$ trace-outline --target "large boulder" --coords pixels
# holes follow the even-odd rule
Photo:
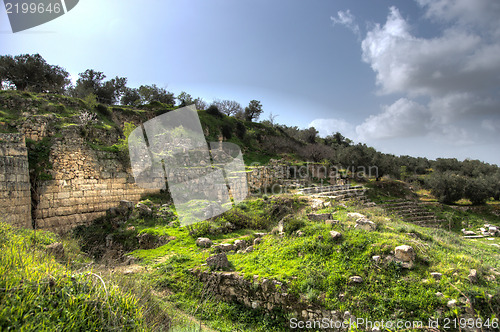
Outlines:
[[[337,240],[341,238],[342,236],[342,234],[340,232],[334,231],[333,230],[329,232],[331,237],[333,240]]]
[[[209,267],[214,270],[226,270],[230,267],[229,262],[225,253],[220,253],[213,256],[211,256],[207,258],[206,262]]]
[[[416,258],[416,254],[412,246],[406,245],[402,245],[397,247],[396,247],[394,252],[395,254],[395,258],[400,262],[401,262],[403,267],[409,268],[413,267],[414,262]]]
[[[367,231],[372,231],[376,230],[377,225],[373,222],[365,218],[360,218],[356,220],[355,229],[359,229]]]
[[[347,213],[347,216],[350,218],[357,218],[355,219],[364,218],[368,218],[364,215],[359,213],[353,212],[349,213]]]
[[[205,238],[201,237],[196,240],[196,245],[199,247],[206,248],[210,248],[212,246],[213,242],[208,238]]]
[[[120,214],[127,217],[132,213],[134,205],[133,202],[126,200],[121,200],[117,209]]]

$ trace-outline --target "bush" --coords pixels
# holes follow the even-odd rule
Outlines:
[[[464,177],[460,176],[453,172],[448,171],[446,172],[434,172],[428,180],[428,184],[431,190],[431,192],[441,203],[450,204],[460,199],[464,196]]]
[[[245,137],[246,133],[246,129],[245,125],[241,122],[237,122],[236,127],[236,134],[238,138],[243,139]]]
[[[207,108],[206,113],[218,118],[222,118],[223,116],[223,114],[221,113],[216,105],[211,105],[211,106]]]
[[[287,235],[291,235],[294,232],[305,226],[305,222],[301,219],[296,218],[292,218],[284,222],[284,231]]]
[[[483,177],[479,177],[475,178],[469,177],[471,178],[466,178],[464,189],[464,194],[465,198],[469,199],[474,205],[484,204],[493,194],[491,190],[487,181]]]
[[[224,138],[226,139],[230,139],[232,136],[232,127],[230,125],[226,124],[223,124],[221,128],[221,132]]]

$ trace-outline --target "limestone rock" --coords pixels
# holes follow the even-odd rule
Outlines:
[[[360,218],[356,220],[356,223],[355,228],[367,231],[372,231],[376,230],[376,226],[377,227],[375,223],[365,218]]]
[[[220,253],[213,256],[208,257],[206,260],[207,265],[212,269],[217,270],[224,270],[229,268],[229,262],[225,253]]]
[[[355,218],[359,219],[360,218],[366,218],[364,219],[368,218],[364,215],[359,213],[353,212],[355,213],[350,212],[352,213],[347,213],[347,216],[350,218]]]
[[[447,306],[450,308],[452,308],[456,307],[457,303],[457,301],[453,299],[453,300],[448,301]]]
[[[413,247],[412,247],[408,245],[402,245],[395,248],[395,257],[400,260],[406,262],[414,261],[416,257],[415,251],[414,251]]]
[[[358,284],[363,282],[363,281],[362,277],[358,276],[353,276],[349,278],[350,283],[354,283]]]
[[[260,238],[255,238],[253,241],[253,245],[257,245],[261,243],[262,242],[262,238],[258,237]]]
[[[340,232],[334,231],[333,230],[329,232],[331,237],[333,240],[337,240],[341,238],[342,236],[342,234]]]
[[[234,246],[237,248],[235,249],[245,249],[247,246],[247,242],[243,240],[237,240],[234,242]]]
[[[139,215],[142,217],[150,217],[152,216],[152,212],[151,207],[150,209],[147,205],[140,203],[139,202],[136,206],[136,207],[139,211]]]
[[[201,237],[196,240],[196,245],[199,247],[206,248],[210,248],[212,246],[213,242],[208,238],[205,238]]]
[[[473,269],[471,269],[469,275],[468,274],[468,278],[470,282],[470,283],[475,284],[478,282],[477,275],[477,270]]]
[[[377,255],[373,256],[372,255],[372,260],[376,263],[380,262],[381,258],[381,256]]]
[[[434,272],[430,273],[432,277],[436,280],[440,280],[442,278],[442,274],[437,272]]]

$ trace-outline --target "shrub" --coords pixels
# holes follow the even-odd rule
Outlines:
[[[474,205],[484,204],[493,194],[491,190],[487,181],[483,177],[479,177],[475,178],[470,177],[466,179],[464,189],[464,194],[465,198],[469,199]]]
[[[295,218],[291,218],[284,223],[284,231],[287,235],[291,235],[294,232],[305,226],[305,222],[301,219]]]
[[[245,125],[241,122],[237,122],[236,127],[236,134],[238,138],[243,139],[245,137],[246,133],[246,129]]]
[[[221,113],[216,105],[212,105],[206,109],[207,114],[209,114],[213,116],[218,118],[222,118],[223,116],[223,114]]]
[[[226,124],[223,124],[221,128],[221,132],[224,138],[226,139],[230,139],[232,136],[232,127],[230,125]]]
[[[448,171],[446,172],[434,172],[431,176],[428,181],[432,194],[437,197],[439,201],[446,204],[450,204],[462,198],[464,194],[464,178],[453,172]]]

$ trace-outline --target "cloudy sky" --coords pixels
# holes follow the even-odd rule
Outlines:
[[[0,8],[0,54],[40,53],[49,63],[63,66],[75,77],[88,68],[103,71],[108,77],[127,76],[131,87],[155,83],[177,94],[182,91],[209,101],[215,98],[236,100],[245,106],[252,99],[260,100],[265,111],[264,120],[273,112],[277,122],[304,128],[314,125],[323,136],[338,131],[357,142],[363,142],[384,152],[417,156],[469,158],[500,164],[500,20],[500,2],[496,0],[317,0],[313,1],[295,0],[272,1],[266,0],[141,0],[85,0],[61,18],[24,32],[12,34],[5,10]]]

